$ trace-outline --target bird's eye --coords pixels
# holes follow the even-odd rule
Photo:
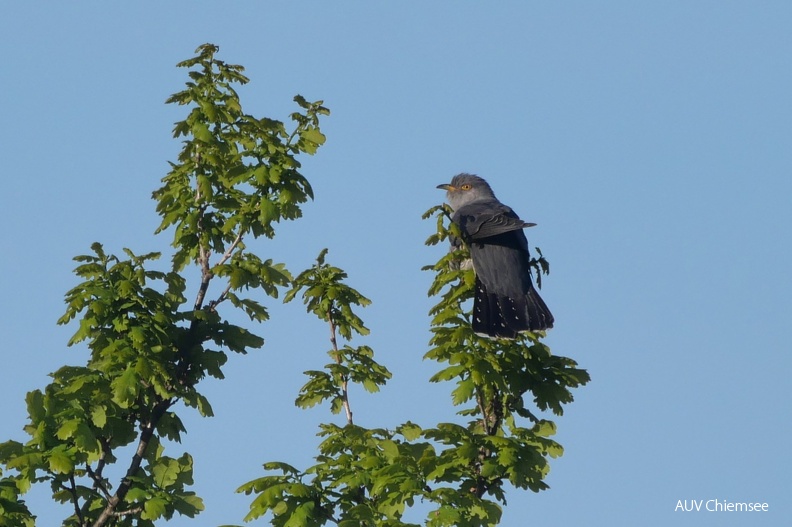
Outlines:
[[[464,184],[460,186],[461,191],[462,190],[469,190],[471,189],[471,185],[469,184]]]

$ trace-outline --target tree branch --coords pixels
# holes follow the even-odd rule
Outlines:
[[[208,308],[212,311],[216,311],[216,307],[221,303],[227,299],[227,296],[230,291],[232,287],[230,283],[225,289],[218,297],[218,298],[209,302]]]
[[[76,516],[78,520],[80,526],[86,525],[83,516],[82,511],[79,505],[79,497],[76,490],[76,484],[73,473],[70,473],[69,476],[70,487],[66,487],[72,496],[72,500]]]
[[[138,514],[143,511],[143,507],[134,507],[136,508],[129,509],[122,511],[118,511],[113,513],[114,518],[115,517],[121,517],[134,514]]]
[[[489,416],[486,409],[485,404],[484,398],[480,390],[477,386],[476,391],[476,400],[479,410],[482,415],[482,428],[488,433],[488,428]]]
[[[234,251],[242,241],[245,230],[241,228],[235,239],[227,249],[215,266],[216,267],[225,264],[233,255]],[[230,283],[221,294],[214,300],[209,303],[210,310],[214,311],[218,305],[227,299],[227,296],[231,289],[231,285]]]
[[[93,489],[99,491],[103,495],[106,500],[112,498],[105,486],[101,476],[101,470],[103,469],[103,465],[99,466],[99,467],[95,472],[90,465],[86,463],[86,472],[93,482]]]
[[[240,228],[240,230],[236,237],[216,265],[217,266],[224,264],[232,255],[237,246],[241,243],[244,233],[244,229]]]
[[[336,362],[340,365],[342,364],[342,358],[337,346],[336,327],[333,320],[331,307],[329,308],[327,314],[330,327],[330,339],[334,353]],[[346,415],[348,425],[353,425],[353,414],[349,403],[348,394],[348,381],[346,377],[344,377],[341,382],[342,396],[342,404]]]
[[[96,476],[101,479],[106,462],[107,456],[111,454],[111,449],[109,444],[109,440],[104,438],[100,438],[100,442],[102,453],[97,463],[97,468],[95,472]]]
[[[201,281],[194,305],[194,310],[201,310],[208,288],[212,275],[209,265],[209,257],[206,248],[199,244],[199,263],[201,270]]]
[[[107,524],[108,520],[116,516],[116,510],[119,505],[124,499],[132,484],[132,479],[136,474],[145,456],[146,451],[155,431],[157,424],[169,407],[173,404],[173,400],[169,399],[159,401],[153,408],[149,421],[142,428],[137,448],[129,467],[116,492],[109,500],[105,508],[95,522],[92,527],[101,527]]]

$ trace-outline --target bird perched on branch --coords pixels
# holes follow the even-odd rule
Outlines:
[[[437,188],[446,190],[448,203],[454,211],[452,221],[459,226],[463,240],[469,247],[476,277],[472,329],[477,333],[494,337],[515,338],[519,332],[543,330],[553,327],[554,318],[532,283],[530,260],[527,240],[523,230],[536,224],[523,222],[512,209],[498,201],[487,181],[477,176],[463,173],[453,177],[449,184],[440,184]]]

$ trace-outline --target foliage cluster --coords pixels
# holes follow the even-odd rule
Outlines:
[[[468,406],[456,412],[468,421],[464,424],[445,422],[426,429],[410,421],[390,429],[369,429],[353,424],[347,393],[348,382],[360,383],[369,392],[375,391],[390,378],[386,369],[374,361],[369,347],[336,347],[336,326],[345,339],[352,338],[352,329],[363,336],[367,331],[351,305],[366,306],[368,300],[342,282],[347,274],[324,263],[324,251],[313,270],[303,273],[287,297],[292,298],[301,288],[308,310],[330,324],[333,362],[322,371],[306,371],[310,380],[303,386],[297,399],[298,406],[307,407],[330,399],[333,413],[347,409],[347,426],[321,424],[319,452],[314,465],[302,471],[281,461],[264,464],[269,474],[243,485],[239,490],[254,495],[247,521],[269,514],[275,527],[318,526],[331,522],[343,527],[364,525],[382,527],[413,527],[403,519],[406,508],[420,502],[431,506],[424,525],[472,527],[497,525],[506,501],[506,483],[519,489],[544,490],[549,458],[559,457],[564,449],[550,437],[556,433],[556,423],[535,414],[546,411],[561,416],[564,405],[573,400],[571,390],[589,381],[589,375],[571,359],[553,355],[537,334],[526,333],[515,339],[487,339],[472,332],[468,307],[476,277],[464,261],[470,257],[466,248],[459,247],[424,269],[436,273],[428,294],[440,298],[431,310],[433,335],[425,358],[446,365],[431,378],[432,382],[453,381],[452,404]],[[437,217],[437,230],[426,242],[433,246],[457,234],[446,205],[429,209],[423,218]],[[548,263],[541,255],[531,262],[537,273],[549,271]]]
[[[162,439],[178,441],[185,430],[177,411],[178,403],[197,409],[202,416],[212,416],[211,404],[199,391],[199,382],[207,376],[222,378],[228,352],[241,353],[263,346],[263,338],[223,317],[218,307],[226,301],[258,323],[267,319],[267,308],[244,292],[251,290],[277,298],[279,287],[288,286],[292,277],[283,264],[261,259],[244,245],[246,237],[274,236],[276,222],[299,218],[301,205],[313,196],[311,187],[300,171],[299,154],[313,154],[325,139],[318,126],[320,116],[330,113],[320,102],[310,103],[298,95],[292,130],[279,121],[244,114],[234,85],[248,83],[241,66],[227,64],[214,57],[219,48],[209,43],[198,48],[196,56],[178,65],[190,69],[186,89],[171,96],[167,102],[191,107],[188,116],[174,125],[173,136],[184,140],[178,158],[154,195],[162,222],[157,232],[172,229],[174,250],[170,272],[148,270],[157,253],[138,256],[126,248],[126,259],[109,254],[96,242],[91,255],[78,256],[75,272],[83,281],[66,294],[67,311],[59,321],[62,325],[80,316],[78,329],[68,344],[86,343],[91,355],[83,367],[64,367],[53,374],[51,385],[27,394],[29,442],[9,441],[0,445],[0,462],[15,473],[0,480],[0,515],[7,524],[32,525],[32,516],[19,498],[34,483],[49,482],[55,500],[72,504],[73,513],[64,522],[65,526],[116,525],[152,526],[160,518],[169,519],[176,512],[191,518],[203,509],[203,501],[187,488],[192,484],[192,458],[187,452],[175,458],[165,455]],[[187,265],[198,267],[200,279],[193,304],[187,304],[184,270]],[[124,448],[133,452],[130,460],[114,482],[110,473]],[[209,286],[219,283],[215,296]]]

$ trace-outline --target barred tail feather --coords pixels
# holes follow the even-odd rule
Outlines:
[[[525,296],[528,319],[528,327],[531,331],[544,330],[552,328],[554,323],[554,317],[536,289],[531,286]]]
[[[532,287],[522,296],[513,298],[488,292],[485,286],[477,279],[474,299],[472,329],[478,334],[494,337],[509,338],[515,338],[520,331],[536,331],[548,329],[553,327],[554,318],[546,305],[536,290]]]

